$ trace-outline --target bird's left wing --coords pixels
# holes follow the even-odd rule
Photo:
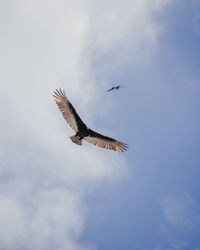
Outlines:
[[[85,125],[81,119],[72,105],[67,98],[64,90],[59,89],[59,90],[54,91],[54,96],[53,94],[54,99],[56,102],[64,118],[74,131],[77,132],[79,127],[80,126]]]
[[[115,87],[113,87],[108,90],[107,91],[107,92],[111,91],[115,89]]]
[[[90,129],[89,130],[89,135],[85,137],[84,136],[84,140],[97,146],[102,148],[109,149],[120,152],[120,151],[122,152],[126,150],[127,150],[128,147],[127,144],[124,143],[116,140],[112,138],[102,135]]]

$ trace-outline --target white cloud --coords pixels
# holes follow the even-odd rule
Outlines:
[[[113,1],[115,0],[108,1],[104,0],[97,3],[92,1],[92,10],[91,15],[95,22],[90,22],[91,30],[91,37],[90,45],[92,48],[92,53],[95,53],[96,58],[106,56],[106,66],[104,66],[105,72],[107,67],[108,72],[112,67],[121,66],[125,63],[130,62],[141,63],[143,64],[147,62],[155,47],[158,43],[158,39],[160,35],[167,28],[163,26],[160,18],[162,14],[172,2],[171,0],[137,0],[133,1],[129,0],[121,1]]]
[[[0,219],[1,223],[0,230],[0,242],[1,242],[0,246],[5,249],[10,248],[11,248],[16,244],[23,240],[24,240],[24,232],[27,225],[24,216],[23,212],[24,212],[19,201],[16,200],[11,198],[1,196],[0,199]]]
[[[200,215],[198,209],[198,205],[194,199],[188,193],[184,193],[178,196],[174,194],[167,195],[162,202],[162,210],[164,217],[162,221],[160,221],[158,228],[158,234],[160,239],[162,239],[159,246],[154,249],[164,249],[168,250],[177,249],[182,249],[195,248],[197,243],[192,240],[194,235],[198,232],[198,230],[200,223]]]
[[[1,103],[1,117],[0,124],[1,128],[0,167],[0,227],[0,249],[61,249],[77,250],[84,249],[93,249],[93,246],[84,246],[78,241],[84,229],[84,222],[87,217],[87,207],[83,198],[102,181],[107,180],[114,182],[126,175],[126,162],[122,155],[102,150],[86,144],[81,147],[72,144],[67,136],[74,134],[65,123],[52,99],[52,91],[58,87],[64,87],[70,99],[84,120],[93,125],[95,117],[90,111],[95,109],[102,101],[88,64],[87,56],[92,56],[87,46],[91,41],[95,40],[94,48],[99,48],[98,54],[108,51],[117,51],[125,41],[125,48],[120,53],[126,55],[130,47],[135,53],[142,50],[145,40],[149,39],[148,49],[156,42],[160,27],[153,17],[154,13],[164,8],[168,1],[135,1],[135,5],[128,1],[109,2],[108,4],[104,1],[95,5],[89,1],[60,0],[56,1],[34,1],[1,1],[0,29],[1,35],[0,61],[1,71],[0,79],[1,87],[0,97]],[[112,11],[112,5],[116,7],[116,11]]]
[[[188,194],[184,194],[179,198],[174,195],[170,195],[165,198],[164,203],[164,213],[165,217],[170,225],[171,225],[178,229],[182,230],[186,229],[189,230],[193,229],[196,224],[197,222],[198,224],[198,216],[196,213],[192,213],[195,208],[196,205],[193,199]]]

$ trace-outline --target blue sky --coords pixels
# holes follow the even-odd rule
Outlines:
[[[32,1],[28,2],[22,1],[1,1],[1,9],[0,30],[2,35],[0,64],[2,69],[1,80],[1,141],[0,154],[1,158],[0,175],[0,250],[19,249],[119,250],[171,250],[175,249],[200,250],[199,173],[200,158],[199,153],[200,136],[199,129],[200,121],[199,117],[200,15],[200,1],[145,0],[125,1],[103,1],[96,3],[89,1]],[[52,91],[59,87],[64,88],[71,101],[84,121],[92,128],[129,144],[130,148],[123,154],[102,150],[86,143],[79,148],[68,139],[74,133],[65,123],[51,97]],[[119,84],[126,85],[127,88],[107,93],[106,89]]]

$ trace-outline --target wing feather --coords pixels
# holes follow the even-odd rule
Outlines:
[[[91,143],[99,147],[116,151],[120,152],[124,152],[128,147],[126,143],[121,142],[114,139],[100,134],[90,129],[89,130],[89,135],[83,138],[88,142]]]
[[[85,125],[81,119],[72,105],[67,98],[64,90],[58,89],[55,90],[53,96],[64,118],[70,126],[76,133],[80,127],[84,125],[85,127]]]

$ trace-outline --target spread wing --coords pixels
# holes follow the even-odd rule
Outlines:
[[[115,87],[110,88],[112,89],[107,90],[107,92],[111,91],[115,89]]]
[[[88,131],[89,135],[85,137],[84,136],[84,140],[97,146],[102,148],[109,149],[120,152],[120,151],[122,152],[126,150],[127,150],[128,147],[127,144],[124,143],[116,140],[112,138],[102,135],[90,129]]]
[[[67,98],[64,90],[59,89],[59,90],[54,91],[53,97],[57,104],[64,118],[74,131],[77,132],[80,127],[85,125],[81,119],[72,105]]]

